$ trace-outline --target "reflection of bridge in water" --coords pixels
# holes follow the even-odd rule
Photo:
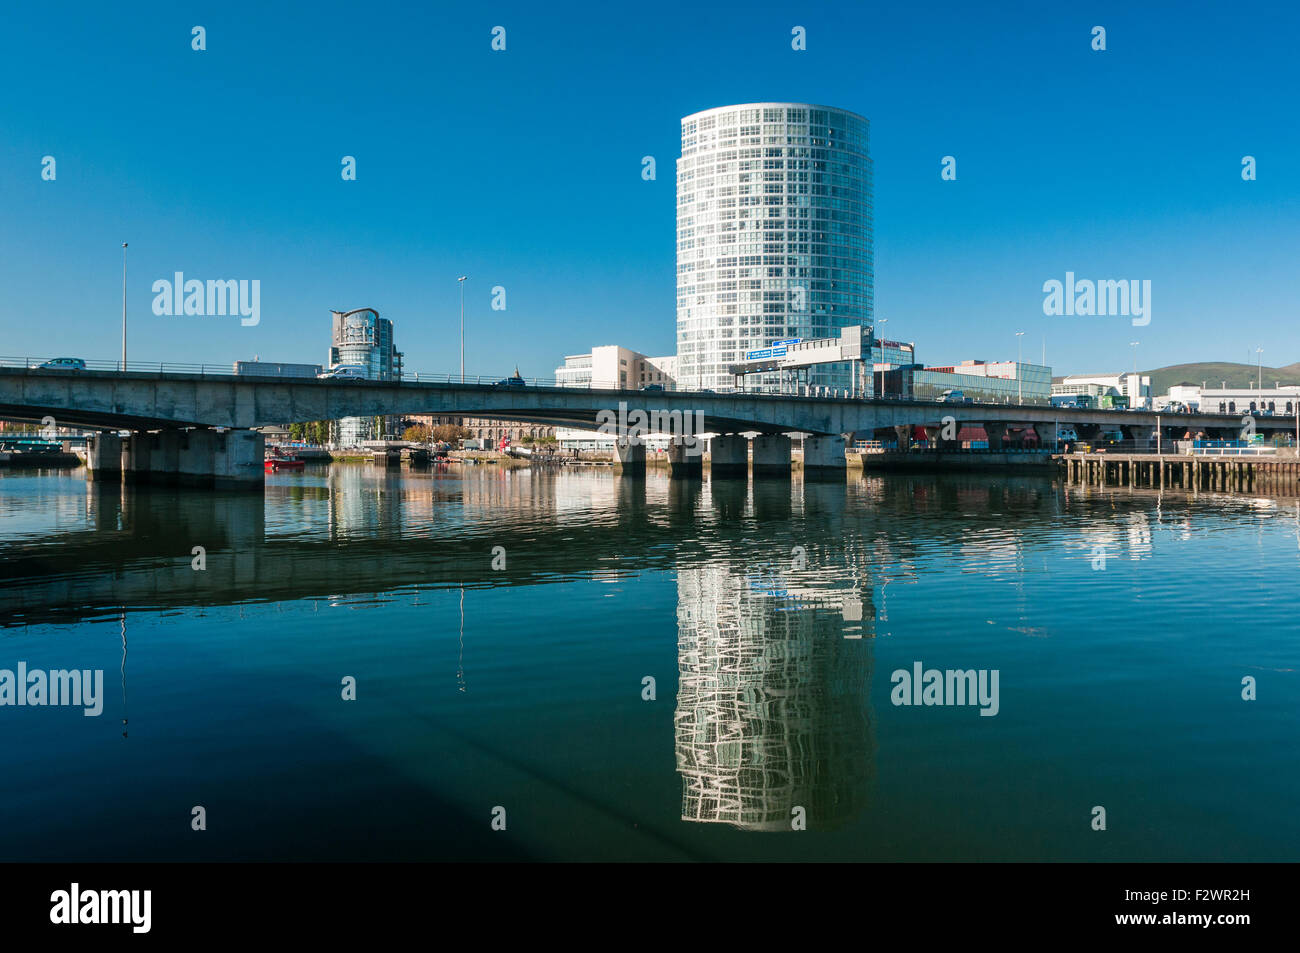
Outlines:
[[[1128,500],[1107,501],[1103,522],[1087,497],[1066,489],[1070,510],[1042,480],[992,482],[962,477],[865,479],[848,484],[615,480],[599,472],[508,471],[491,468],[455,476],[336,466],[323,478],[273,480],[264,496],[102,484],[62,477],[75,493],[53,495],[36,523],[29,508],[5,509],[0,548],[0,624],[67,623],[112,613],[384,593],[407,589],[539,585],[587,577],[685,570],[743,558],[747,576],[767,572],[769,588],[787,590],[791,604],[814,604],[830,585],[822,573],[857,573],[864,622],[843,621],[843,606],[825,609],[848,627],[867,626],[889,590],[910,576],[917,551],[942,545],[962,568],[973,571],[1016,571],[1030,549],[1044,548],[1036,528],[1073,519],[1089,537],[1110,525],[1136,558],[1150,553],[1151,532],[1133,537],[1134,520],[1145,520],[1146,505]],[[962,539],[955,549],[945,521],[955,513],[965,521]],[[789,572],[795,546],[805,547],[808,573]],[[506,546],[509,570],[493,572],[491,549]],[[191,569],[193,546],[206,550],[206,571]],[[1087,559],[1087,549],[1067,555]]]

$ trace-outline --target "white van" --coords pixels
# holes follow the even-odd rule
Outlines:
[[[338,364],[329,370],[317,375],[318,379],[339,380],[368,380],[367,369],[361,364]]]

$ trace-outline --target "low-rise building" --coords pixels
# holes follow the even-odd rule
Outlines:
[[[441,426],[456,426],[468,431],[472,438],[484,441],[485,445],[500,447],[503,440],[512,445],[524,444],[527,437],[530,441],[548,439],[556,436],[556,427],[530,422],[468,417],[453,415],[406,415],[403,419],[407,426],[423,425],[431,429]]]
[[[1197,391],[1197,407],[1203,412],[1237,414],[1258,413],[1289,416],[1294,415],[1300,410],[1300,385],[1281,385],[1276,383],[1272,388],[1250,387],[1188,388]]]
[[[1051,386],[1051,395],[1085,395],[1099,398],[1105,396],[1126,396],[1132,409],[1143,409],[1151,406],[1151,376],[1134,373],[1120,373],[1111,375],[1071,375],[1053,379]]]
[[[915,344],[877,339],[870,327],[853,325],[841,328],[837,337],[805,339],[794,338],[774,340],[765,347],[744,352],[742,360],[727,366],[733,385],[724,389],[771,393],[843,393],[850,396],[869,397],[881,392],[889,381],[879,376],[901,366],[912,366],[915,362]],[[817,380],[845,380],[850,386],[841,392],[817,384]]]
[[[636,390],[649,385],[657,385],[666,390],[676,390],[677,356],[651,357],[630,349],[615,345],[594,347],[590,353],[566,356],[564,365],[555,369],[558,386],[585,387],[608,389]]]
[[[576,450],[585,452],[598,451],[614,452],[616,434],[588,430],[558,429],[555,433],[560,449],[564,451]],[[641,438],[648,451],[659,452],[664,450],[672,438],[662,434],[646,434]]]
[[[1034,404],[1049,402],[1052,392],[1052,376],[1050,366],[1014,361],[989,362],[981,360],[967,360],[955,365],[914,368],[910,370],[910,396],[916,399],[937,399],[949,391],[961,392],[962,397],[977,401]]]

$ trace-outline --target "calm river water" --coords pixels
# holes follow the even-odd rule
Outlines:
[[[342,465],[268,477],[265,495],[93,486],[79,473],[0,473],[0,670],[103,670],[98,718],[77,707],[0,706],[0,860],[273,859],[1300,860],[1300,634],[1294,585],[1300,562],[1300,514],[1295,500],[1071,488],[1040,478],[851,475],[847,483],[621,480],[607,470],[535,471],[483,467],[415,472]],[[989,704],[894,704],[916,666],[997,677]],[[207,830],[192,830],[195,807],[204,808]]]

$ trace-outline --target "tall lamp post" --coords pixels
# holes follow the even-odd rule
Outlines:
[[[1130,409],[1137,410],[1141,405],[1141,384],[1138,376],[1138,355],[1137,348],[1141,342],[1134,341],[1129,343],[1133,350],[1133,381],[1132,388],[1136,388],[1136,395],[1133,389],[1129,389]]]
[[[885,362],[884,342],[883,333],[883,325],[887,323],[888,318],[881,318],[876,322],[878,326],[881,326],[882,331],[881,335],[877,338],[880,347],[881,357],[880,363],[884,364]],[[882,382],[885,378],[882,374]],[[873,377],[873,389],[874,387],[874,375]],[[882,384],[882,391],[884,389]]]
[[[1262,354],[1263,348],[1260,346],[1256,348],[1257,354],[1257,396],[1258,406],[1261,412],[1263,411],[1262,400]]]
[[[469,276],[461,276],[457,279],[460,286],[460,295],[461,299],[460,308],[460,380],[463,385],[465,378],[464,349],[464,283]]]
[[[1018,387],[1018,404],[1023,404],[1023,392],[1021,367],[1020,367],[1022,355],[1022,339],[1025,333],[1024,331],[1017,331],[1016,333],[1018,344],[1018,356],[1016,372]]]
[[[126,305],[126,263],[128,243],[122,242],[123,256],[122,301],[122,342],[121,371],[125,372],[127,368],[127,328]]]

